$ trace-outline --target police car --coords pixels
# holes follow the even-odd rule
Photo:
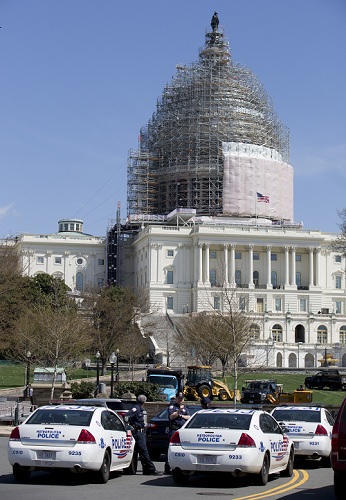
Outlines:
[[[173,480],[179,485],[187,482],[191,474],[199,472],[225,472],[237,477],[247,474],[253,474],[257,484],[266,485],[270,474],[279,472],[288,477],[293,474],[294,448],[292,441],[284,433],[276,420],[268,413],[262,410],[246,409],[211,409],[198,411],[176,432],[172,435],[169,446],[168,455],[169,464],[172,470]]]
[[[334,420],[328,410],[322,407],[288,407],[276,407],[271,413],[276,420],[284,427],[287,434],[292,440],[295,448],[295,456],[301,458],[311,458],[316,459],[321,458],[321,464],[330,468],[331,439]]]
[[[121,418],[113,411],[103,406],[86,406],[69,404],[44,406],[40,407],[35,411],[20,425],[14,428],[10,436],[8,447],[8,459],[13,468],[13,474],[16,480],[21,481],[28,480],[32,471],[37,470],[51,470],[64,469],[77,473],[89,471],[94,471],[95,479],[101,483],[107,483],[111,471],[122,470],[128,474],[135,474],[137,470],[137,454],[134,450],[135,443],[132,435],[130,426],[126,426]]]

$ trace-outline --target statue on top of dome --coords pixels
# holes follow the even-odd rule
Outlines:
[[[214,13],[211,20],[211,26],[213,30],[214,31],[216,31],[218,29],[219,21],[218,14],[219,13],[215,12]]]

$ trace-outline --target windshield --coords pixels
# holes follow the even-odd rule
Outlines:
[[[152,383],[160,385],[162,387],[172,388],[177,389],[178,385],[176,377],[170,376],[149,375],[149,382]]]
[[[219,428],[248,430],[250,426],[252,415],[244,414],[226,414],[204,413],[198,413],[193,416],[186,424],[185,428],[199,429],[200,428],[210,428],[221,429]]]
[[[78,410],[62,410],[38,409],[26,422],[26,424],[50,424],[68,425],[83,426],[89,426],[94,411]]]
[[[295,421],[314,422],[320,422],[320,410],[300,410],[296,409],[288,410],[282,410],[278,409],[273,411],[272,416],[278,421],[283,421],[287,422],[290,421],[297,422]]]

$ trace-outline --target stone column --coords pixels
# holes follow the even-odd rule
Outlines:
[[[231,253],[230,272],[231,276],[230,279],[230,283],[233,288],[235,285],[235,246],[233,243],[231,246]]]
[[[150,244],[149,249],[149,260],[150,278],[150,282],[157,282],[156,271],[157,267],[157,263],[154,255],[153,254],[156,248],[156,244]],[[137,271],[138,267],[136,262]],[[138,256],[134,257],[137,258],[137,257]]]
[[[284,247],[285,255],[285,287],[289,286],[289,247],[287,246]]]
[[[271,289],[272,288],[271,277],[271,246],[267,246],[266,249],[267,247],[267,289]]]
[[[198,244],[198,251],[199,249],[198,256],[199,254],[198,261],[198,281],[199,283],[203,283],[203,244]]]
[[[313,247],[309,247],[309,288],[313,287],[314,285],[314,271],[313,273],[314,264],[313,253],[314,249]]]
[[[253,245],[249,245],[248,247],[249,255],[249,275],[248,282],[249,288],[254,288],[253,279]]]
[[[204,281],[206,284],[210,284],[209,267],[209,252],[210,246],[209,244],[205,244],[205,277]]]
[[[315,267],[316,277],[316,286],[319,287],[320,285],[320,275],[321,257],[321,249],[320,247],[316,249],[316,263]]]
[[[226,244],[224,244],[224,260],[225,264],[224,277],[224,284],[226,284],[226,286],[229,282],[229,277],[228,260],[228,245]]]
[[[296,286],[296,247],[291,247],[291,269],[291,284],[292,286]]]

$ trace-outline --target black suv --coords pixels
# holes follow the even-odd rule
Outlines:
[[[322,389],[326,387],[331,390],[346,390],[346,377],[337,370],[333,369],[325,369],[320,371],[314,375],[305,378],[305,387],[308,389]]]
[[[338,500],[345,500],[345,485],[346,463],[346,398],[342,404],[336,418],[333,428],[331,446],[331,464],[334,471],[334,491],[335,495]]]
[[[129,410],[133,408],[136,403],[136,400],[127,399],[107,398],[90,398],[88,399],[76,399],[75,402],[76,403],[83,405],[83,404],[87,405],[98,404],[98,405],[102,404],[107,407],[114,411],[123,418]]]

